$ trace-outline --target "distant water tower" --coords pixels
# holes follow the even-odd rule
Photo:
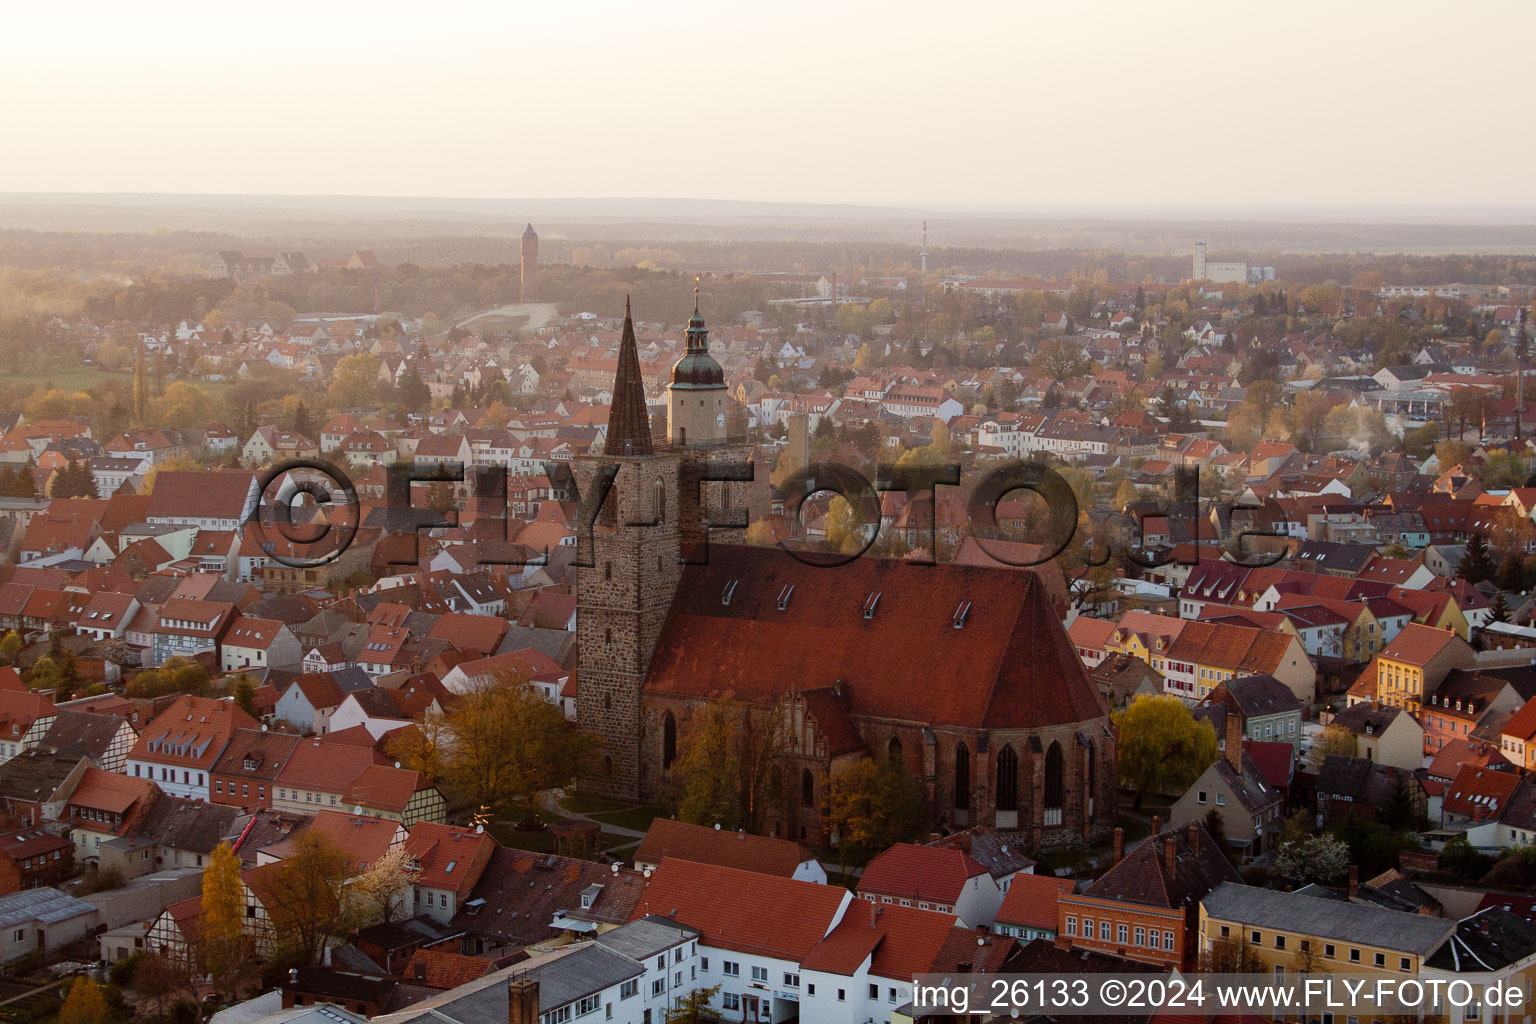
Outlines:
[[[922,247],[920,255],[920,264],[921,272],[927,273],[927,262],[928,254],[926,246],[926,239],[927,229],[925,220],[922,227]]]
[[[1194,281],[1203,281],[1207,279],[1207,248],[1205,239],[1198,239],[1194,245],[1192,275]]]
[[[524,303],[538,302],[538,237],[530,222],[521,237],[520,243],[521,263],[520,290],[520,301]]]

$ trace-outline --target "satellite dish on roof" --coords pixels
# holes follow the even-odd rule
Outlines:
[[[619,874],[621,869],[621,863],[616,861],[612,865],[612,872],[615,876]]]
[[[717,822],[714,826],[715,831],[720,831],[721,829],[721,824]]]
[[[354,805],[353,812],[356,815],[362,815],[363,811],[362,807],[359,805]]]
[[[644,878],[649,879],[652,874],[652,869],[646,868],[643,873]]]

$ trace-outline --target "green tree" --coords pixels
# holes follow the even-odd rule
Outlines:
[[[31,669],[30,685],[35,689],[42,689],[49,690],[56,689],[63,676],[62,670],[53,658],[46,656],[38,659]]]
[[[315,425],[309,410],[302,400],[297,403],[294,411],[292,431],[312,440],[316,440]]]
[[[133,415],[135,423],[143,425],[148,414],[148,385],[142,343],[135,346],[132,386]]]
[[[709,988],[697,988],[677,998],[673,1007],[665,1011],[665,1024],[712,1024],[719,1018],[709,1005],[719,993],[721,986],[717,985]]]
[[[1119,737],[1118,762],[1122,784],[1137,791],[1134,805],[1138,811],[1146,792],[1180,793],[1216,760],[1219,750],[1214,730],[1208,721],[1196,721],[1189,707],[1177,697],[1143,695],[1113,717]]]
[[[235,704],[254,718],[261,718],[255,704],[256,684],[249,676],[242,674],[235,679],[231,688],[231,693]]]
[[[1216,844],[1216,848],[1226,853],[1230,853],[1230,847],[1228,846],[1224,818],[1219,808],[1212,806],[1204,817],[1202,823],[1206,832]]]
[[[401,408],[408,412],[419,412],[425,409],[431,400],[430,390],[421,378],[419,371],[415,366],[409,366],[401,377],[396,389],[397,401]]]
[[[1498,623],[1505,623],[1509,621],[1510,613],[1504,592],[1500,590],[1496,595],[1491,607],[1488,621]]]
[[[1456,576],[1473,584],[1493,579],[1496,571],[1485,540],[1480,534],[1473,533],[1467,542],[1465,553],[1457,567]]]

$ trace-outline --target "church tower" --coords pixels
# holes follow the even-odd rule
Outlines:
[[[733,513],[745,518],[748,501],[745,482],[728,482],[730,466],[747,467],[753,452],[744,439],[728,436],[733,404],[720,366],[708,352],[708,333],[697,305],[687,330],[687,351],[674,366],[668,392],[668,440],[659,446],[652,437],[632,318],[627,302],[604,450],[576,458],[574,467],[584,507],[597,496],[596,480],[609,467],[617,467],[611,492],[596,516],[590,543],[584,534],[577,538],[583,566],[577,570],[578,724],[602,743],[583,775],[583,790],[628,801],[655,799],[666,783],[653,755],[664,741],[660,724],[650,719],[642,702],[644,681],[687,561],[708,557],[699,540],[714,544],[742,543],[746,526],[717,526]],[[683,487],[688,478],[698,489],[698,500],[684,500]]]
[[[538,302],[538,237],[529,221],[520,240],[521,269],[520,282],[520,302],[529,303]]]
[[[668,441],[675,446],[703,446],[723,443],[727,438],[731,403],[722,368],[708,351],[708,331],[698,306],[698,290],[695,289],[695,308],[686,328],[686,352],[673,367],[668,392]]]
[[[583,774],[584,790],[623,800],[639,801],[643,786],[641,750],[642,735],[641,686],[681,575],[679,520],[679,455],[653,444],[632,318],[626,305],[608,428],[602,452],[577,457],[574,468],[584,505],[596,498],[598,476],[605,466],[617,465],[612,488],[594,523],[589,553],[585,536],[578,537],[578,551],[588,565],[577,568],[579,676],[577,718],[582,728],[602,742]]]

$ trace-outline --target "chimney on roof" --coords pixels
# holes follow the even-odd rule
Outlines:
[[[1242,718],[1233,708],[1229,707],[1225,716],[1225,757],[1235,773],[1242,775],[1242,745],[1244,725]]]
[[[1173,836],[1169,836],[1164,841],[1164,866],[1167,873],[1171,878],[1176,872],[1176,860],[1177,856],[1176,847],[1176,840]]]
[[[1190,849],[1191,853],[1198,855],[1199,851],[1199,842],[1200,826],[1192,822],[1187,829],[1187,843]]]
[[[508,1013],[508,1024],[539,1024],[539,980],[535,977],[522,977],[511,980],[508,987],[509,1004]]]
[[[1154,815],[1151,824],[1151,835],[1154,839],[1160,833],[1162,826],[1162,819],[1160,815]]]
[[[1349,867],[1347,896],[1350,901],[1354,901],[1358,897],[1359,877],[1359,869],[1357,864],[1351,864]]]
[[[1123,860],[1124,852],[1124,828],[1117,826],[1113,832],[1113,851],[1112,866],[1117,865]]]

